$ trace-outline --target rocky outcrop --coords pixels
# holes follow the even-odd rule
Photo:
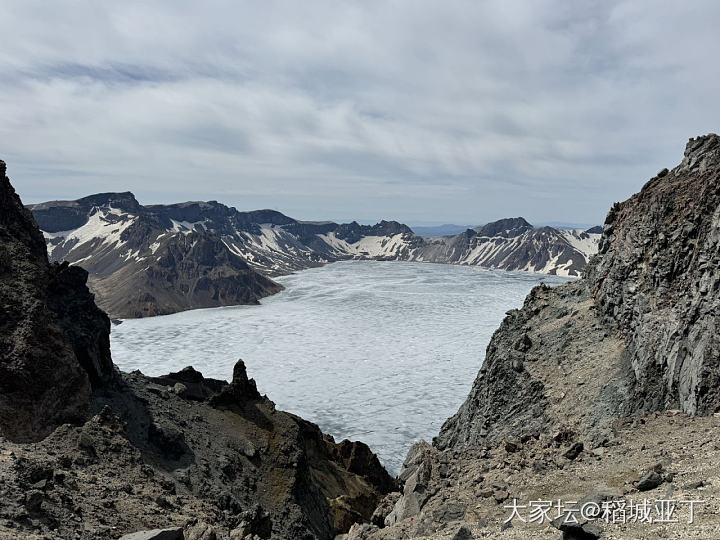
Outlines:
[[[48,306],[55,314],[62,327],[79,363],[88,375],[93,389],[112,382],[116,374],[111,360],[109,335],[111,322],[105,312],[98,308],[87,286],[88,274],[84,269],[64,263],[50,264],[51,278],[48,289]]]
[[[138,373],[123,376],[124,388],[120,391],[103,391],[95,394],[94,409],[114,412],[126,424],[126,437],[143,456],[174,483],[177,491],[214,505],[218,511],[227,513],[227,518],[212,517],[214,525],[232,529],[244,521],[249,533],[265,538],[329,538],[348,529],[355,522],[369,520],[377,503],[394,485],[379,482],[377,478],[389,477],[369,450],[368,462],[377,464],[377,469],[345,466],[336,459],[327,443],[327,438],[317,426],[294,415],[276,410],[272,401],[258,392],[254,381],[247,376],[244,363],[237,361],[231,383],[205,378],[192,368],[150,379]],[[337,447],[358,446],[366,448],[363,444],[344,441]]]
[[[710,135],[689,140],[682,163],[671,171],[665,169],[647,183],[641,191],[624,203],[615,205],[608,215],[600,249],[601,255],[593,266],[589,280],[593,295],[604,320],[622,334],[627,343],[627,355],[633,371],[636,385],[635,408],[646,410],[677,408],[692,414],[705,414],[720,411],[720,271],[720,136]]]
[[[324,435],[324,439],[332,460],[346,470],[364,477],[382,493],[390,492],[397,486],[395,481],[381,464],[378,458],[367,445],[359,441],[343,440],[338,444],[331,435]]]
[[[41,439],[61,423],[83,421],[89,410],[91,386],[99,386],[114,377],[110,360],[107,316],[95,307],[85,283],[86,273],[81,269],[70,269],[65,265],[48,265],[44,240],[30,213],[24,208],[5,174],[6,164],[0,161],[0,311],[0,434],[8,439],[24,441]]]
[[[511,540],[577,538],[609,538],[621,540],[644,538],[717,538],[720,534],[720,517],[714,510],[720,502],[720,486],[716,481],[719,455],[720,417],[689,416],[674,409],[666,412],[627,418],[616,422],[613,440],[596,448],[586,448],[571,459],[565,456],[574,445],[572,433],[557,431],[523,435],[480,444],[442,450],[421,442],[410,450],[401,474],[406,480],[402,493],[389,494],[379,506],[371,524],[358,524],[351,529],[346,540],[395,540],[399,538],[465,539],[484,538]],[[653,507],[645,523],[633,518],[623,519],[623,510],[646,501],[652,503],[662,500],[703,500],[694,508],[694,521],[690,525],[690,504],[675,502],[674,523],[662,522]],[[605,508],[620,509],[605,519]]]
[[[336,237],[351,244],[358,242],[363,238],[369,236],[382,236],[380,237],[399,235],[413,235],[412,230],[406,225],[393,221],[387,221],[383,220],[373,226],[361,225],[354,221],[348,224],[342,224],[333,229],[335,236]]]

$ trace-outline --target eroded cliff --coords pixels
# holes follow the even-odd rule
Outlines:
[[[87,274],[83,269],[48,263],[45,242],[30,213],[25,209],[6,176],[6,164],[0,160],[0,435],[12,440],[31,441],[40,439],[62,423],[80,421],[88,417],[91,388],[112,380],[113,374],[109,345],[109,321],[106,315],[96,308],[85,284]]]

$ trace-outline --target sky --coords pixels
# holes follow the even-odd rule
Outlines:
[[[299,219],[362,220],[396,219],[411,224],[455,223],[479,224],[505,217],[522,216],[532,222],[601,223],[613,202],[626,199],[662,168],[678,164],[688,138],[720,130],[720,1],[453,0],[164,1],[138,2],[4,0],[0,22],[0,158],[7,162],[10,179],[26,203],[75,198],[104,191],[132,191],[142,204],[214,199],[243,210],[271,207]]]

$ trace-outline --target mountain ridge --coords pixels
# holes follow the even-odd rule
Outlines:
[[[459,235],[433,238],[418,237],[406,224],[383,220],[373,225],[362,225],[354,221],[349,223],[299,221],[274,210],[239,211],[216,201],[192,201],[162,205],[140,205],[130,191],[92,195],[73,201],[52,201],[28,206],[43,230],[51,260],[65,260],[85,267],[91,273],[90,286],[97,295],[99,304],[115,318],[149,316],[198,307],[252,303],[281,289],[277,284],[263,281],[260,276],[270,278],[336,261],[350,259],[394,260],[474,265],[480,267],[579,276],[596,248],[600,235],[597,231],[561,230],[545,227],[536,228],[522,218],[510,218],[467,229]],[[239,256],[249,268],[236,267],[250,293],[244,295],[239,288],[231,295],[216,291],[212,300],[178,296],[174,301],[165,301],[150,290],[157,289],[151,275],[160,255],[182,235],[205,234],[205,241],[226,246],[220,260]],[[135,295],[123,306],[122,296]],[[211,264],[198,272],[211,271]],[[153,297],[149,303],[138,298]]]

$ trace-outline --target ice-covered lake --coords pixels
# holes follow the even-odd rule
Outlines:
[[[263,300],[262,305],[197,310],[154,318],[130,320],[112,328],[111,343],[114,362],[124,371],[138,369],[149,375],[161,375],[191,365],[209,377],[230,380],[235,359],[243,358],[261,393],[266,393],[278,406],[314,422],[337,439],[362,440],[371,446],[391,472],[397,473],[411,443],[422,438],[429,441],[465,399],[483,359],[486,345],[508,309],[520,307],[529,289],[543,281],[549,285],[564,283],[566,278],[447,265],[395,262],[347,261],[278,278],[287,290]]]

